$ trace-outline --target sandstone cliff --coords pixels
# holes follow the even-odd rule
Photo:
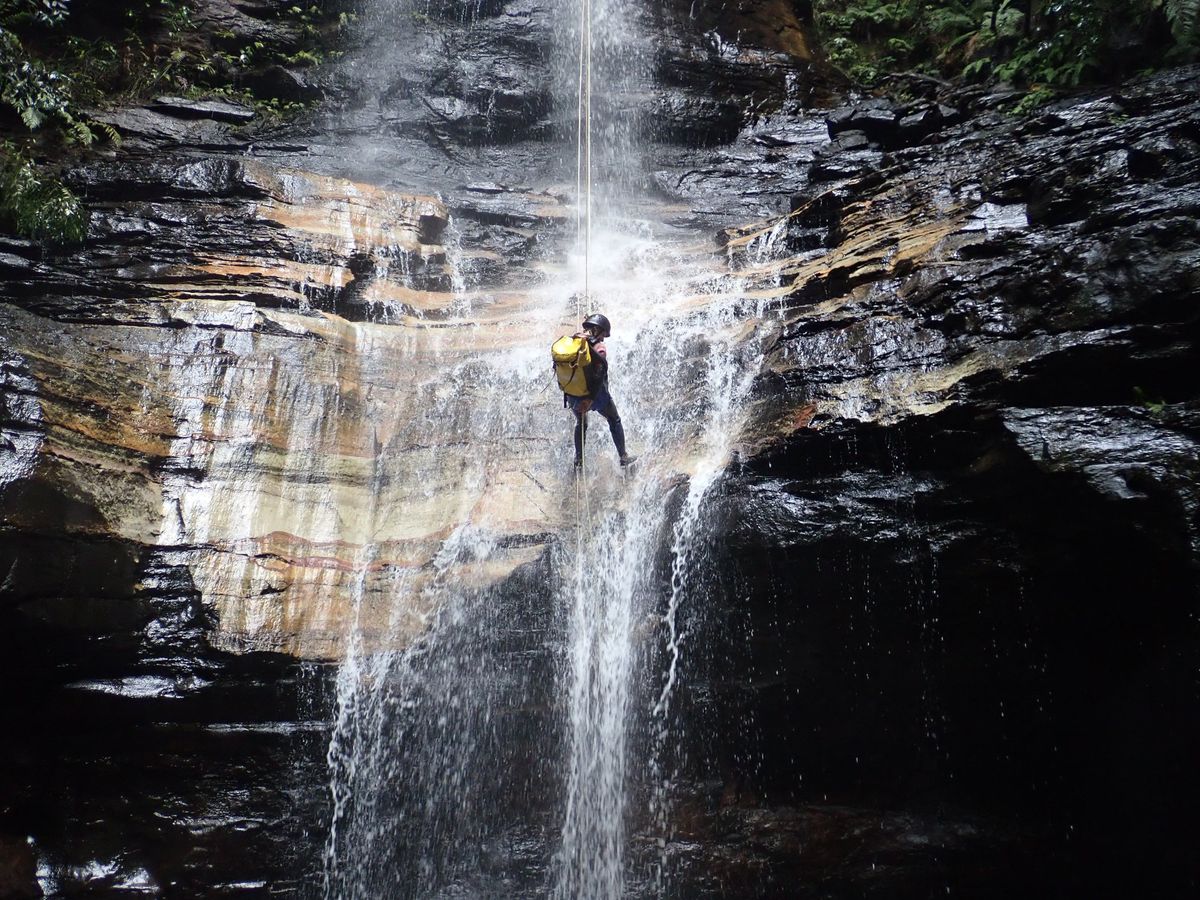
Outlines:
[[[1200,537],[1197,388],[1199,74],[1191,68],[1068,99],[1023,119],[1004,92],[919,90],[905,101],[833,93],[789,4],[670,5],[646,13],[654,92],[608,97],[648,138],[640,211],[707,280],[670,312],[683,320],[732,283],[747,301],[729,330],[768,347],[736,449],[712,499],[694,581],[707,586],[679,623],[692,637],[679,673],[688,690],[673,713],[677,782],[668,856],[679,896],[927,896],[948,886],[971,895],[1091,895],[1113,885],[1184,897],[1195,884],[1196,608]],[[572,326],[569,302],[550,308],[545,293],[570,265],[573,124],[550,90],[554,11],[520,1],[435,5],[409,29],[371,30],[322,76],[329,103],[289,129],[264,132],[164,103],[110,113],[125,148],[71,174],[93,217],[88,245],[64,256],[0,237],[0,620],[10,677],[0,819],[4,855],[22,861],[28,834],[45,884],[65,891],[312,895],[321,878],[333,669],[356,633],[368,650],[406,646],[428,628],[447,579],[494,601],[495,647],[525,692],[495,733],[518,742],[551,719],[553,616],[543,577],[569,535],[566,426],[544,395],[543,336]],[[683,484],[696,453],[685,423],[665,433],[657,479]],[[545,835],[495,851],[522,869],[512,895],[543,883]],[[635,867],[644,876],[660,853],[648,822],[633,821]],[[542,779],[531,740],[513,752],[515,779]],[[549,801],[533,788],[517,805],[539,835]],[[480,399],[511,414],[482,420],[466,415]],[[217,5],[253,20],[256,4]]]

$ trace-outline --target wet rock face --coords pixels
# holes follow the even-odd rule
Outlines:
[[[4,836],[0,838],[0,896],[17,900],[31,900],[45,896],[36,879],[36,861],[32,850],[25,841],[18,837]]]
[[[672,228],[723,230],[721,253],[785,312],[740,456],[713,501],[705,601],[688,608],[678,726],[683,760],[669,864],[679,896],[796,896],[800,880],[821,897],[979,895],[1145,893],[1188,896],[1194,880],[1197,497],[1197,73],[1186,70],[1019,119],[1002,111],[1010,97],[922,88],[917,99],[833,98],[804,38],[805,3],[681,3],[647,10],[652,96],[612,98],[649,140],[640,177]],[[321,877],[331,672],[296,660],[338,658],[355,595],[367,643],[404,646],[429,617],[422,583],[401,622],[388,620],[399,573],[416,568],[439,578],[438,551],[468,516],[494,540],[486,559],[459,558],[452,574],[475,591],[509,584],[515,647],[496,651],[515,680],[531,677],[525,654],[545,653],[536,626],[519,621],[562,516],[542,472],[562,463],[562,432],[535,410],[496,441],[483,476],[461,487],[470,463],[446,448],[446,482],[414,479],[448,435],[471,428],[447,398],[479,389],[479,323],[500,355],[545,321],[529,314],[528,291],[561,265],[574,163],[558,140],[575,126],[549,88],[557,11],[553,3],[432,2],[397,31],[364,15],[362,42],[311,85],[274,71],[275,89],[330,97],[329,105],[287,132],[256,132],[241,107],[171,98],[102,113],[128,135],[122,154],[72,173],[92,212],[92,240],[76,254],[52,257],[15,238],[0,241],[0,652],[29,688],[6,693],[4,712],[17,731],[0,764],[0,889],[29,890],[31,858],[59,893],[308,896]],[[539,826],[545,776],[513,741],[551,716],[549,699],[492,734]],[[219,27],[251,35],[281,4],[239,0],[201,5]],[[513,838],[530,890],[540,889],[543,836]],[[519,396],[541,365],[514,354],[505,392]],[[359,511],[374,503],[378,530],[366,535]],[[632,851],[655,866],[659,849]]]
[[[226,656],[209,651],[201,637],[211,623],[196,624],[188,607],[200,605],[194,591],[172,597],[164,571],[135,598],[63,598],[73,609],[71,620],[26,618],[6,609],[0,615],[6,630],[0,646],[10,671],[22,673],[21,690],[5,698],[5,716],[14,726],[0,777],[0,829],[19,838],[25,854],[2,858],[0,889],[7,898],[42,896],[29,881],[36,863],[37,879],[47,896],[109,896],[146,895],[235,896],[262,889],[265,883],[301,897],[319,875],[313,840],[327,817],[323,792],[327,735],[320,711],[327,706],[318,675],[285,658]],[[8,872],[20,872],[21,882],[9,880]]]
[[[1189,501],[1172,490],[1195,463],[1177,456],[1182,439],[1138,411],[1021,409],[997,418],[947,413],[882,429],[866,427],[797,444],[787,457],[730,481],[718,507],[726,517],[714,550],[718,601],[693,627],[714,639],[712,654],[692,660],[703,701],[689,714],[705,724],[690,752],[709,756],[698,772],[753,770],[739,797],[711,803],[709,813],[820,801],[939,813],[940,825],[961,816],[979,842],[962,855],[927,823],[920,830],[952,868],[932,877],[958,889],[970,885],[972,867],[1000,849],[1015,863],[994,879],[1011,896],[1030,878],[1061,891],[1151,885],[1165,896],[1184,896],[1193,877],[1187,807],[1199,786],[1186,761],[1195,753],[1194,697],[1177,688],[1197,656],[1193,617],[1197,580],[1184,525]],[[1131,458],[1113,458],[1109,432],[1083,450],[1081,433],[1099,424],[1124,427],[1144,438]],[[740,740],[723,744],[718,737],[729,720],[744,722]],[[1031,459],[1028,429],[1034,426],[1053,449],[1045,457],[1040,436]],[[1137,835],[1118,824],[1129,819],[1142,823]],[[1149,871],[1128,866],[1130,856],[1146,860]],[[1052,468],[1072,455],[1080,468]]]
[[[11,302],[0,311],[10,393],[5,400],[11,449],[2,501],[14,548],[10,589],[18,600],[71,589],[82,567],[95,567],[89,586],[131,592],[147,548],[165,548],[187,568],[217,620],[213,643],[233,649],[279,650],[316,658],[339,657],[351,590],[379,599],[377,627],[363,622],[367,632],[383,630],[397,567],[427,561],[455,526],[463,498],[449,486],[401,477],[430,453],[428,418],[458,380],[472,378],[459,359],[476,341],[462,326],[423,349],[400,324],[445,320],[454,307],[442,240],[448,215],[442,202],[246,160],[170,158],[140,164],[98,164],[77,177],[95,201],[93,249],[76,257],[42,261],[5,286]],[[504,535],[544,535],[551,526],[521,493],[521,466],[480,487],[474,520],[517,518]],[[364,583],[358,572],[367,535],[355,533],[351,508],[400,509],[370,537],[378,551]],[[463,579],[487,583],[536,554],[537,538],[496,554]],[[60,550],[84,539],[114,544],[112,553],[83,544],[67,569],[47,565]],[[414,607],[414,619],[395,633],[412,635],[423,612]],[[384,312],[387,322],[354,325]],[[449,414],[439,427],[461,428]],[[49,536],[34,547],[30,533]]]
[[[698,809],[688,810],[682,836],[681,872],[676,874],[675,889],[682,896],[713,896],[730,895],[767,898],[875,897],[926,897],[944,894],[948,883],[982,897],[1012,896],[1012,892],[1039,893],[1039,877],[1029,870],[1025,851],[1013,835],[998,836],[971,822],[952,818],[867,810],[833,804],[809,806],[787,806],[770,809],[729,806],[714,815]]]
[[[447,208],[441,201],[256,159],[133,151],[132,157],[91,165],[73,176],[92,204],[92,242],[74,255],[49,256],[20,241],[9,241],[0,308],[0,652],[22,687],[4,694],[4,716],[23,737],[6,745],[0,772],[0,833],[24,841],[49,894],[222,896],[272,891],[307,897],[319,881],[326,827],[331,670],[296,661],[340,657],[350,613],[359,617],[366,648],[401,647],[424,629],[430,607],[420,600],[397,619],[391,606],[400,573],[422,569],[464,515],[503,536],[486,560],[465,559],[454,575],[465,589],[485,589],[543,554],[556,507],[543,509],[525,474],[550,467],[525,455],[551,454],[562,442],[525,440],[515,470],[495,460],[472,501],[453,484],[408,477],[451,440],[430,438],[439,428],[455,435],[470,424],[442,408],[476,378],[477,323],[463,320],[446,261]],[[547,206],[546,227],[553,229],[559,203],[544,195],[524,202]],[[418,598],[434,566],[406,587]],[[441,451],[448,480],[456,476],[451,451]],[[501,299],[489,315],[516,318]],[[360,511],[379,504],[370,526]]]
[[[105,113],[130,136],[123,156],[93,161],[69,176],[92,209],[90,245],[70,255],[48,256],[13,240],[0,260],[11,275],[2,288],[7,416],[4,509],[11,528],[14,600],[71,587],[84,567],[115,597],[136,594],[143,562],[160,547],[185,568],[215,618],[214,644],[225,649],[286,651],[310,658],[338,658],[350,592],[371,598],[366,631],[382,633],[397,572],[428,559],[469,509],[474,524],[494,523],[505,546],[463,575],[470,584],[488,585],[535,557],[557,525],[558,509],[530,473],[546,468],[560,444],[533,410],[511,466],[497,463],[470,501],[451,484],[405,477],[434,452],[428,429],[445,429],[444,446],[462,446],[454,435],[470,425],[452,410],[454,394],[472,391],[479,374],[471,362],[483,323],[494,350],[504,352],[522,332],[530,289],[562,262],[558,240],[573,227],[562,165],[546,168],[567,115],[549,91],[557,20],[537,3],[431,7],[427,16],[382,4],[380,16],[402,15],[407,27],[363,28],[372,38],[329,74],[327,86],[345,103],[284,142],[244,128],[250,111],[236,105],[162,96],[143,107]],[[761,47],[741,49],[672,7],[647,18],[665,91],[692,91],[685,113],[689,134],[659,133],[666,172],[691,164],[685,153],[737,133],[748,101],[780,105],[787,92],[788,57]],[[382,533],[355,534],[355,510],[365,504],[394,511]],[[391,169],[367,140],[394,130],[407,157]],[[407,641],[430,611],[418,603],[393,640]],[[442,190],[444,199],[393,186],[406,178]],[[360,583],[363,547],[381,548]],[[326,144],[325,126],[356,135]],[[72,561],[64,570],[46,565],[61,551]],[[401,41],[401,51],[381,53],[378,40]],[[532,362],[521,356],[513,377],[525,378]],[[377,74],[365,74],[367,60],[387,60]],[[392,187],[348,177],[363,171]],[[263,12],[234,4],[230,16]]]
[[[698,821],[714,848],[707,864],[682,837],[678,848],[683,873],[729,864],[721,817],[762,810],[821,800],[915,810],[943,809],[942,824],[962,818],[982,842],[965,855],[976,864],[1001,848],[1011,863],[991,881],[998,894],[1121,890],[1184,897],[1197,883],[1187,809],[1200,792],[1188,761],[1200,748],[1195,694],[1179,686],[1200,661],[1194,617],[1200,586],[1197,528],[1197,297],[1200,243],[1193,216],[1199,162],[1195,70],[1183,70],[1019,119],[991,111],[996,97],[944,97],[974,114],[907,144],[894,104],[859,104],[828,116],[832,146],[815,154],[810,189],[795,198],[787,228],[793,253],[763,271],[765,290],[789,304],[771,365],[760,385],[760,418],[715,507],[712,606],[689,623],[712,647],[691,660],[698,697],[685,715],[704,724],[688,749],[698,787],[726,772],[754,770],[736,795],[710,796]],[[733,841],[743,876],[763,864],[753,840],[739,833]],[[945,860],[958,860],[953,841],[926,822],[922,837]],[[971,874],[954,862],[932,881],[973,893]],[[724,236],[734,253],[755,238],[736,230]],[[744,723],[736,741],[721,740],[730,720]],[[841,884],[833,896],[868,890]]]
[[[574,133],[574,118],[548,90],[556,7],[522,1],[397,7],[409,28],[362,17],[364,44],[304,85],[285,69],[254,74],[259,94],[330,98],[330,103],[287,131],[268,131],[242,106],[161,96],[140,107],[96,111],[126,137],[118,153],[99,156],[68,176],[92,212],[87,246],[52,255],[18,239],[0,238],[0,651],[24,688],[4,694],[3,715],[21,735],[0,756],[0,835],[13,837],[13,882],[28,886],[29,862],[49,894],[223,896],[269,892],[310,897],[319,883],[327,824],[332,668],[298,661],[339,659],[352,615],[368,649],[404,647],[427,626],[439,578],[480,593],[508,583],[512,607],[525,617],[562,514],[556,481],[545,478],[569,453],[561,422],[534,404],[511,415],[513,433],[496,433],[485,459],[465,459],[457,436],[478,427],[454,400],[488,389],[507,399],[545,385],[545,363],[520,352],[523,335],[548,327],[528,293],[563,265],[562,238],[574,228],[567,191],[575,165],[558,137]],[[676,183],[695,166],[694,147],[732,139],[750,115],[738,93],[774,110],[790,99],[786,60],[773,48],[708,41],[675,5],[647,58],[671,78],[657,98],[676,112],[675,125],[657,132],[652,177]],[[544,858],[543,793],[555,784],[510,736],[544,729],[549,700],[495,731],[486,765],[511,759],[514,784],[530,798],[532,831],[514,844],[530,860]],[[275,31],[280,4],[235,1],[196,4],[214,30],[289,45],[296,35]],[[512,614],[525,644],[511,651],[512,683],[532,678],[529,660],[545,650],[543,629]],[[722,200],[702,184],[707,210],[679,213],[685,224],[729,219]],[[733,155],[724,162],[729,199],[752,180]],[[510,364],[500,383],[478,361],[481,344]],[[410,608],[393,610],[398,580],[413,574]],[[457,549],[438,555],[451,537],[488,548],[479,558]],[[779,203],[786,185],[756,192],[755,208]],[[771,124],[773,147],[810,139]],[[526,877],[536,891],[545,881],[532,862]],[[643,116],[639,96],[615,100]]]
[[[779,279],[778,295],[794,299],[796,310],[778,345],[774,367],[798,409],[813,402],[817,417],[885,422],[917,412],[933,412],[963,400],[985,400],[997,389],[1017,398],[1023,383],[1045,403],[1131,403],[1135,387],[1160,397],[1190,398],[1196,389],[1194,367],[1187,364],[1196,325],[1188,300],[1196,291],[1198,233],[1188,212],[1196,203],[1197,144],[1180,136],[1150,174],[1129,167],[1127,149],[1157,140],[1157,135],[1188,135],[1197,127],[1186,73],[1109,98],[1095,98],[1023,122],[992,111],[940,132],[935,143],[896,151],[884,157],[887,174],[871,172],[797,197],[787,224],[794,247],[811,253],[785,258],[767,273]]]

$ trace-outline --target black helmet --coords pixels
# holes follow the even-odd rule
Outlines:
[[[608,337],[611,333],[611,325],[607,317],[602,314],[591,314],[584,319],[582,324],[585,329],[589,327],[595,327],[599,329],[603,337]]]

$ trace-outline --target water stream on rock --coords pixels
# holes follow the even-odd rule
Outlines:
[[[704,527],[704,499],[720,478],[738,437],[742,405],[761,358],[766,331],[747,325],[766,315],[704,236],[659,225],[639,186],[638,143],[641,123],[627,113],[651,87],[648,43],[639,33],[640,4],[624,0],[592,0],[592,213],[545,282],[532,287],[513,316],[525,329],[517,344],[465,356],[450,342],[440,362],[442,385],[419,393],[414,405],[396,411],[390,432],[418,429],[428,450],[416,471],[375,471],[373,478],[410,477],[462,497],[457,529],[441,538],[431,563],[393,578],[392,613],[382,635],[351,634],[338,680],[337,716],[329,753],[334,810],[326,851],[324,896],[611,898],[665,893],[675,757],[673,700],[688,639],[679,611],[704,593],[695,580]],[[639,464],[633,473],[620,470],[604,419],[592,415],[582,479],[571,479],[571,418],[551,383],[547,348],[556,335],[576,329],[580,311],[604,311],[615,323],[609,344],[611,387]],[[489,490],[493,447],[545,446],[534,478],[562,502],[548,557],[533,558],[496,586],[482,576],[512,545],[478,520]],[[556,95],[564,123],[573,117],[584,74],[578,65],[580,10],[556,34]],[[485,347],[488,298],[457,297],[455,328],[479,329]],[[392,633],[415,608],[424,618],[423,637],[407,646]],[[376,602],[360,579],[354,615]],[[381,563],[368,544],[356,562],[363,572]]]

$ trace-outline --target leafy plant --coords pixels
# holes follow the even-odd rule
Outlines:
[[[10,142],[0,143],[0,220],[16,233],[51,246],[63,246],[77,244],[86,239],[88,215],[80,200],[59,181],[39,173],[31,160],[23,154]]]
[[[195,26],[192,16],[192,10],[191,5],[183,0],[164,0],[163,4],[164,8],[163,20],[166,25],[170,35],[175,35],[192,30]]]
[[[318,52],[302,49],[293,54],[287,55],[282,58],[287,65],[304,66],[315,66],[320,65],[323,60],[322,55]]]
[[[95,139],[94,124],[75,109],[71,95],[72,81],[68,76],[48,68],[39,61],[26,56],[20,43],[12,32],[0,30],[0,102],[14,109],[29,130],[37,130],[49,122],[55,122],[61,126],[63,136],[68,143],[90,145]]]
[[[0,14],[7,18],[14,18],[31,20],[46,25],[56,25],[66,19],[70,11],[70,0],[0,0]]]
[[[1193,53],[1200,44],[1200,0],[1165,0],[1165,12],[1170,23],[1174,37],[1178,45],[1186,53]]]
[[[1123,74],[1136,59],[1155,67],[1180,56],[1193,56],[1200,47],[1200,0],[813,0],[814,20],[831,63],[868,84],[900,71],[969,79],[998,78],[1035,91],[1023,108],[1033,108],[1045,99],[1050,88],[1066,88]],[[1174,43],[1163,39],[1168,20]],[[1139,51],[1131,55],[1130,41]]]
[[[351,13],[334,14],[315,1],[277,5],[274,15],[299,27],[298,45],[251,39],[230,29],[210,34],[200,33],[195,12],[198,0],[0,0],[0,110],[11,109],[27,130],[40,132],[47,140],[85,146],[117,132],[92,120],[83,110],[108,103],[141,99],[166,90],[200,97],[239,80],[248,70],[278,63],[293,66],[317,66],[330,57],[324,35],[350,26],[357,18]],[[277,103],[268,110],[276,119],[293,114],[305,105]]]
[[[1133,390],[1136,402],[1149,412],[1151,415],[1156,417],[1162,415],[1168,404],[1162,397],[1152,397],[1145,392],[1140,386],[1135,386]]]
[[[1055,97],[1054,91],[1042,85],[1035,85],[1022,97],[1012,111],[1017,115],[1026,115],[1035,111]]]

